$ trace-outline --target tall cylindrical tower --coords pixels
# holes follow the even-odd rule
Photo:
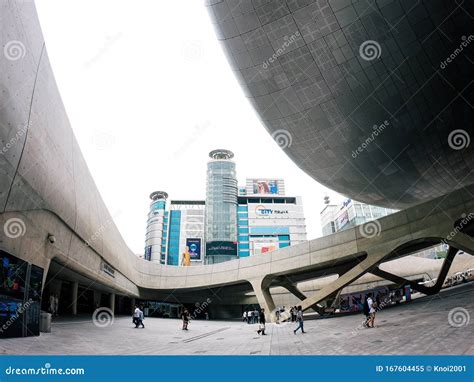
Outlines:
[[[205,221],[206,263],[211,264],[231,260],[237,258],[237,199],[238,191],[235,164],[232,160],[234,154],[228,150],[218,149],[210,152],[208,156],[212,159],[208,162],[207,169],[206,200]]]
[[[163,191],[155,191],[150,194],[150,198],[151,200],[147,223],[145,247],[145,258],[146,260],[164,263],[164,258],[162,258],[162,251],[165,212],[166,208],[166,201],[168,197],[167,193]]]

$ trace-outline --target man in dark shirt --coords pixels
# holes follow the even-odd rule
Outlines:
[[[187,309],[186,308],[182,311],[181,316],[182,321],[183,319],[183,323],[182,330],[188,330],[189,318],[189,313]]]
[[[265,325],[266,321],[265,316],[264,309],[263,307],[260,311],[259,316],[259,328],[257,331],[258,334],[266,335],[265,332]]]

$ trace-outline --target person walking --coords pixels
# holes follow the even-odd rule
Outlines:
[[[140,310],[138,306],[139,305],[135,305],[135,308],[132,317],[132,321],[135,325],[135,328],[138,328],[139,324]]]
[[[266,322],[264,309],[263,307],[260,311],[259,316],[259,329],[257,330],[257,334],[267,335],[265,333],[265,326]]]
[[[244,311],[243,314],[242,318],[243,316],[243,322],[247,322],[247,311]]]
[[[143,313],[144,308],[143,305],[140,305],[139,310],[137,326],[136,327],[140,326],[141,324],[142,328],[145,328],[143,321],[144,321],[144,311]]]
[[[253,319],[255,324],[257,324],[259,320],[259,312],[256,307],[253,313]]]
[[[296,312],[295,307],[292,307],[290,308],[291,322],[295,322],[296,320]]]
[[[368,302],[369,296],[370,295],[366,295],[365,298],[363,305],[363,310],[362,308],[363,313],[365,316],[366,317],[364,322],[363,323],[363,327],[368,327],[368,324],[370,319],[370,315],[369,310],[370,310]]]
[[[302,332],[303,333],[307,333],[304,331],[303,316],[303,312],[301,304],[299,307],[298,305],[296,316],[296,321],[298,322],[298,326],[297,327],[294,331],[295,336],[296,334],[296,333],[300,328]]]
[[[182,311],[181,315],[181,319],[183,320],[182,330],[188,330],[189,320],[190,317],[189,314],[188,310],[186,308]]]
[[[367,327],[370,328],[374,328],[375,312],[375,304],[372,298],[372,293],[369,293],[368,296],[367,300],[367,304],[369,311],[369,318],[367,322]]]

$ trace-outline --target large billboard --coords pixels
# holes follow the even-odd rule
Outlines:
[[[236,256],[237,254],[237,242],[227,241],[212,241],[214,242],[210,242],[206,243],[206,254],[207,256],[218,255],[227,255]]]
[[[271,179],[254,179],[253,182],[253,193],[256,194],[273,194],[277,195],[279,191],[278,188],[278,184],[277,180]]]
[[[190,259],[191,261],[196,260],[201,260],[201,239],[199,238],[186,238],[186,245],[189,249]]]

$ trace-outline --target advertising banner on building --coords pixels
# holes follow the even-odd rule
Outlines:
[[[215,241],[211,242],[206,243],[206,254],[207,256],[218,255],[227,255],[236,256],[237,254],[237,244],[236,242],[226,241]]]
[[[187,238],[186,241],[186,245],[189,249],[190,259],[193,260],[201,260],[201,239],[199,238]]]
[[[348,212],[346,211],[344,211],[337,219],[338,228],[339,230],[343,228],[349,221]]]
[[[147,246],[145,249],[144,259],[148,261],[152,260],[151,259],[151,256],[152,246]]]
[[[278,194],[278,184],[277,180],[264,180],[254,179],[253,182],[253,193],[256,194]]]

